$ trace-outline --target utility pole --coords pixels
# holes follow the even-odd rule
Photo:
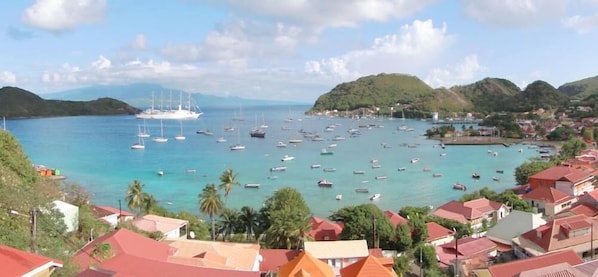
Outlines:
[[[458,234],[455,228],[453,228],[455,239],[455,276],[458,277],[459,275],[459,271],[458,266],[459,268],[458,255]]]
[[[37,253],[36,244],[36,239],[37,235],[36,228],[37,230],[36,224],[37,226],[37,211],[38,210],[34,209],[30,212],[30,220],[31,224],[30,228],[31,236],[31,249],[33,253]]]

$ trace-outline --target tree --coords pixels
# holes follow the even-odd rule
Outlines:
[[[311,213],[301,194],[294,188],[286,187],[279,190],[266,200],[260,213],[261,223],[259,229],[265,229],[264,236],[264,246],[268,248],[285,248],[287,249],[298,248],[305,238],[311,227],[309,221]]]
[[[341,221],[344,225],[340,238],[345,240],[366,239],[370,248],[387,248],[392,247],[392,240],[394,236],[394,228],[384,213],[374,204],[363,204],[361,205],[344,207],[330,215],[329,218],[334,221]]]
[[[211,239],[215,241],[215,223],[214,216],[220,213],[223,207],[223,202],[222,202],[220,194],[218,194],[217,190],[214,184],[207,184],[200,194],[198,195],[199,201],[199,206],[200,212],[208,215],[211,223]]]
[[[255,230],[257,226],[258,222],[258,214],[256,210],[248,206],[243,206],[239,215],[239,219],[240,221],[243,225],[248,239],[255,235]]]
[[[561,148],[559,152],[560,157],[564,160],[580,155],[581,151],[587,149],[587,145],[583,140],[576,138],[572,138],[565,142]]]
[[[221,182],[218,188],[220,189],[224,189],[225,193],[224,195],[227,200],[233,186],[240,186],[240,184],[237,179],[238,175],[234,173],[232,169],[226,169],[222,174],[220,177],[220,182]]]
[[[414,216],[420,215],[424,216],[429,214],[431,210],[430,206],[419,207],[407,206],[403,206],[399,211],[399,213],[402,217],[407,218]]]
[[[125,199],[130,210],[135,211],[137,216],[140,215],[144,207],[146,200],[146,196],[143,191],[144,185],[140,181],[136,179],[128,187],[126,193],[126,197]]]
[[[525,162],[519,166],[515,170],[515,175],[517,183],[520,185],[528,183],[529,177],[533,175],[554,165],[552,162],[547,162],[539,160],[530,160],[532,161]]]
[[[222,235],[222,240],[225,241],[230,235],[235,234],[239,219],[239,214],[237,210],[228,208],[224,208],[224,209],[220,215],[220,221],[221,225],[219,230],[218,235]]]
[[[414,244],[424,243],[428,236],[428,232],[427,227],[423,218],[424,217],[418,216],[414,216],[416,217],[410,217],[409,221],[408,222],[411,229],[411,236],[413,243]]]
[[[411,248],[413,241],[411,237],[411,228],[406,224],[398,224],[395,231],[396,243],[395,241],[396,246],[396,250],[399,252],[403,252]]]
[[[407,255],[403,255],[399,257],[394,257],[393,261],[393,269],[397,275],[398,276],[402,276],[410,270],[410,261],[408,256]]]
[[[175,217],[189,222],[189,232],[188,237],[192,239],[198,238],[202,240],[208,237],[210,233],[206,224],[201,219],[194,215],[189,212],[182,211],[178,213]]]
[[[420,267],[427,270],[434,269],[438,268],[438,263],[436,258],[436,254],[434,246],[430,245],[421,244],[413,251],[413,255],[412,257]],[[420,260],[420,254],[421,256],[421,263]]]

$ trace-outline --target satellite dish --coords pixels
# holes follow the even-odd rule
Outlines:
[[[192,231],[189,232],[189,237],[192,239],[196,238],[195,237],[195,233]]]

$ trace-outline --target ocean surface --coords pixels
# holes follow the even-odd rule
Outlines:
[[[303,114],[310,106],[257,106],[233,109],[202,107],[204,114],[199,120],[182,121],[182,128],[187,140],[179,141],[173,138],[181,132],[179,121],[163,121],[163,134],[170,139],[165,143],[157,143],[148,138],[144,140],[146,150],[133,150],[129,147],[138,141],[137,131],[145,122],[132,116],[92,116],[6,120],[6,128],[20,143],[32,163],[58,169],[68,178],[64,181],[83,185],[92,195],[92,201],[97,204],[118,207],[119,200],[124,201],[127,186],[137,178],[145,185],[144,190],[152,195],[166,208],[173,211],[188,211],[198,215],[198,195],[207,183],[219,184],[219,175],[228,168],[233,168],[242,186],[234,187],[226,203],[227,207],[238,208],[247,205],[259,209],[265,199],[278,189],[287,186],[294,187],[300,192],[315,215],[326,216],[344,206],[373,202],[382,209],[398,210],[404,206],[437,206],[459,197],[465,192],[451,189],[456,181],[467,186],[468,192],[487,186],[498,191],[515,186],[514,169],[529,158],[538,156],[536,150],[523,145],[447,146],[443,149],[436,140],[428,140],[423,134],[432,126],[431,122],[416,120],[362,119],[334,118],[319,116],[308,117]],[[265,139],[249,137],[250,128],[263,124],[268,125]],[[145,124],[152,136],[160,135],[160,120],[146,120]],[[303,137],[300,130],[319,134],[324,140],[316,141]],[[323,178],[333,183],[331,188],[318,187],[317,181]],[[244,151],[230,151],[229,146],[238,143],[245,145]],[[287,166],[287,171],[271,172],[271,167]],[[360,136],[352,137],[347,131],[352,128],[359,130]],[[243,188],[245,183],[260,184],[259,188]],[[368,198],[376,192],[382,195],[379,199],[372,201]],[[214,135],[195,134],[199,130],[210,130]],[[285,154],[296,158],[284,163],[281,159]],[[322,148],[327,148],[333,155],[320,155]],[[223,135],[228,141],[220,144],[215,140]],[[356,188],[367,188],[369,193],[356,193]],[[470,177],[475,172],[482,176],[478,181]],[[287,144],[286,148],[276,147],[279,140]],[[302,139],[303,143],[289,143],[289,139]],[[224,132],[225,127],[234,127],[236,131]],[[335,200],[336,194],[342,194],[342,200]],[[341,136],[345,140],[332,140],[336,136]],[[244,121],[232,120],[241,115]],[[162,177],[156,173],[160,170],[165,171]],[[323,170],[335,168],[334,173]],[[415,158],[420,160],[416,163],[409,162]],[[362,170],[365,174],[353,174]],[[311,168],[316,163],[320,168]]]

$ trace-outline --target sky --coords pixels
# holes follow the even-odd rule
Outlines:
[[[20,0],[0,2],[0,86],[16,86],[40,95],[96,85],[123,85],[137,83],[155,83],[170,89],[220,96],[236,96],[244,98],[312,102],[341,83],[353,81],[360,77],[385,73],[402,73],[416,76],[433,88],[470,84],[487,77],[506,78],[522,88],[536,80],[543,80],[556,87],[566,83],[598,75],[598,0],[273,0],[246,1],[242,0]]]

